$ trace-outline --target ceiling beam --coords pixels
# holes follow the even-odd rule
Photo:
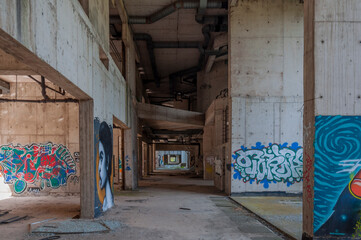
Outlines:
[[[198,1],[193,1],[179,0],[175,2],[168,5],[154,13],[148,16],[130,16],[129,19],[129,23],[132,24],[151,24],[167,16],[181,8],[186,9],[196,9],[200,7],[201,4],[203,6],[201,7],[212,8],[223,8],[227,9],[228,7],[228,1],[209,0],[209,1],[202,0]]]
[[[189,135],[202,134],[203,132],[203,130],[201,129],[193,129],[181,131],[175,131],[163,129],[155,129],[152,131],[154,135]]]

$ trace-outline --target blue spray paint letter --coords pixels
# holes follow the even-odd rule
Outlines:
[[[254,180],[257,183],[262,183],[265,188],[269,188],[269,183],[285,182],[288,186],[296,182],[301,182],[303,175],[303,149],[297,143],[293,143],[289,148],[286,143],[282,145],[275,144],[271,144],[267,147],[258,142],[255,147],[248,149],[243,146],[238,150],[234,152],[233,157],[234,161],[233,165],[234,169],[234,179],[243,180],[244,183],[249,182],[252,184]]]

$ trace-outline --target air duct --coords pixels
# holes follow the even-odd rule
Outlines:
[[[134,40],[142,40],[146,41],[151,64],[154,78],[157,86],[159,87],[160,85],[160,79],[159,74],[158,72],[155,58],[153,41],[151,35],[144,33],[136,33],[138,34],[134,34]]]
[[[149,16],[130,16],[128,20],[129,25],[130,24],[151,24],[169,15],[177,10],[182,8],[185,9],[195,9],[200,8],[201,3],[199,2],[203,2],[201,7],[204,7],[204,0],[198,1],[187,1],[179,0],[169,5],[153,14]],[[228,2],[226,1],[218,1],[212,0],[210,1],[206,1],[206,8],[223,8],[227,9],[228,7]]]

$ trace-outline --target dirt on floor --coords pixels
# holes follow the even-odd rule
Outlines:
[[[108,221],[116,223],[114,228],[101,233],[81,234],[69,234],[27,233],[29,223],[56,217],[59,220],[68,220],[79,214],[79,197],[41,197],[13,198],[0,200],[0,210],[8,209],[13,213],[21,215],[29,215],[28,219],[0,226],[0,239],[24,239],[29,240],[54,239],[58,236],[62,239],[85,239],[89,240],[96,239],[145,239],[149,240],[162,239],[220,239],[229,240],[234,239],[255,240],[282,239],[282,237],[275,233],[255,219],[240,207],[228,199],[225,195],[214,188],[212,181],[207,181],[189,176],[172,176],[160,175],[147,178],[140,181],[139,189],[135,191],[116,191],[115,196],[115,206],[100,217],[95,221]]]

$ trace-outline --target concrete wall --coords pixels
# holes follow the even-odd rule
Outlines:
[[[215,181],[215,187],[223,191],[225,189],[225,179],[226,159],[226,155],[229,138],[227,138],[227,105],[228,103],[227,98],[220,98],[213,101],[206,112],[206,120],[204,129],[203,140],[203,147],[204,179],[211,179]]]
[[[109,1],[89,1],[90,20],[83,10],[78,1],[59,0],[55,1],[12,1],[0,0],[0,48],[17,59],[65,90],[80,100],[92,100],[92,104],[94,127],[93,136],[89,130],[85,139],[94,139],[94,164],[95,178],[90,174],[88,179],[97,179],[98,175],[99,140],[100,128],[103,122],[111,129],[108,138],[112,138],[112,130],[113,116],[131,128],[132,122],[136,122],[132,92],[128,90],[125,80],[108,52],[108,24],[109,18],[107,14]],[[135,90],[135,59],[134,46],[128,44],[127,54],[128,58],[127,79],[131,90]],[[104,210],[103,195],[95,188],[95,215]],[[132,174],[132,181],[128,181],[133,190],[136,186],[136,174]],[[128,155],[132,164],[137,161],[136,154]],[[127,150],[135,153],[136,147],[132,144]],[[107,66],[102,63],[103,58],[108,58],[109,62]],[[134,173],[136,169],[135,163],[130,172]],[[108,201],[112,201],[111,197]]]
[[[304,236],[315,239],[361,239],[360,218],[361,195],[359,184],[361,178],[359,158],[361,160],[361,110],[360,83],[361,46],[360,42],[361,30],[361,1],[337,1],[314,0],[305,2],[305,72],[304,85],[305,91],[304,140],[305,150],[304,209]]]
[[[169,170],[174,169],[180,170],[185,169],[183,170],[188,170],[188,163],[190,155],[190,152],[186,151],[157,151],[155,152],[156,160],[156,170],[160,170],[165,169]],[[177,155],[176,159],[178,163],[174,164],[170,164],[169,157],[171,155]],[[164,157],[165,155],[167,159],[168,157],[168,164],[164,161]]]
[[[223,61],[215,62],[213,66],[211,71],[207,73],[205,70],[198,72],[197,77],[197,111],[200,112],[206,112],[206,111],[210,105],[217,97],[222,95],[220,91],[227,89],[228,85],[228,65]]]
[[[201,150],[199,145],[184,145],[164,144],[155,144],[155,151],[189,151],[190,153],[189,166],[190,171],[194,171],[199,174],[202,172],[203,164],[201,156]],[[154,157],[157,158],[157,156]]]
[[[302,116],[303,96],[302,75],[303,65],[303,5],[297,0],[246,0],[242,1],[235,1],[230,5],[229,24],[229,61],[231,120],[231,126],[232,182],[232,193],[273,191],[280,192],[302,192],[302,186]]]
[[[104,47],[104,51],[109,52],[109,1],[97,0],[89,0],[88,6],[89,8],[89,13],[88,15],[91,22],[95,30],[98,34],[100,37]]]
[[[0,181],[7,183],[11,190],[14,196],[55,194],[59,195],[80,194],[79,175],[80,175],[79,154],[79,111],[77,103],[37,103],[1,102],[0,107],[0,171],[3,176]],[[1,98],[6,98],[10,96],[17,96],[17,99],[42,99],[41,92],[41,88],[37,83],[21,82],[19,83],[10,83],[10,93],[5,95],[0,95]],[[59,99],[64,98],[62,95],[48,91],[48,96]],[[47,83],[48,86],[54,87],[51,83]]]

